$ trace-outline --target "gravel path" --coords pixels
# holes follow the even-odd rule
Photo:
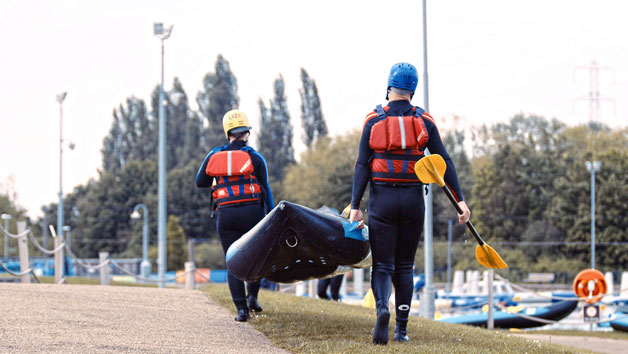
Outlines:
[[[521,334],[520,336],[530,339],[540,340],[552,343],[590,351],[597,353],[618,354],[628,353],[628,341],[615,339],[583,336],[578,337],[574,336],[539,334]]]
[[[5,353],[222,353],[288,353],[276,347],[264,336],[248,324],[235,322],[232,314],[217,305],[201,292],[171,289],[107,286],[0,283],[0,297],[3,303],[0,313],[0,352]]]

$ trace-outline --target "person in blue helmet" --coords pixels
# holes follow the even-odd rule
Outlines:
[[[225,134],[229,141],[229,145],[219,146],[211,150],[204,160],[196,176],[196,185],[200,188],[212,187],[212,200],[217,206],[218,221],[216,225],[220,241],[225,254],[233,242],[237,240],[257,224],[273,206],[273,197],[268,182],[267,166],[263,156],[247,145],[250,127],[247,116],[241,110],[231,110],[223,116],[223,126]],[[228,272],[227,280],[232,299],[237,309],[238,313],[234,320],[242,322],[247,321],[249,317],[249,310],[261,313],[262,309],[257,300],[260,285],[260,281],[246,283],[246,293],[244,283]]]
[[[463,212],[459,217],[460,224],[469,220],[470,213],[461,193],[454,165],[443,144],[433,118],[421,108],[410,104],[418,83],[418,75],[415,67],[408,63],[398,63],[393,66],[389,74],[387,92],[388,106],[379,105],[367,115],[363,128],[354,172],[350,221],[358,221],[363,225],[363,215],[360,209],[361,200],[367,185],[370,181],[369,218],[369,239],[373,261],[371,285],[376,304],[377,316],[373,337],[373,344],[387,344],[390,314],[388,306],[392,288],[395,287],[396,325],[393,340],[401,342],[408,341],[407,326],[413,291],[413,281],[412,270],[424,219],[423,185],[414,172],[414,165],[424,154],[426,148],[433,154],[440,154],[448,164],[444,179],[454,195]]]

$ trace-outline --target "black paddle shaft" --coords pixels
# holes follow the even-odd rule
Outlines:
[[[458,213],[459,214],[463,214],[463,212],[457,202],[449,188],[445,185],[441,187],[449,199],[456,209]],[[466,225],[476,239],[480,246],[483,246],[485,243],[473,225],[470,220],[466,222]]]

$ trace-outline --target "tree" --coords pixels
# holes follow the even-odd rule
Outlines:
[[[16,235],[17,231],[16,222],[23,220],[26,216],[26,210],[17,203],[17,194],[14,189],[13,180],[11,176],[7,183],[0,183],[0,214],[9,214],[12,218],[9,223],[9,227],[7,231]],[[4,220],[0,220],[0,225],[3,229],[5,225]],[[3,255],[4,249],[1,249]],[[3,235],[1,231],[0,235]],[[4,239],[5,236],[0,239]]]
[[[334,208],[341,212],[350,202],[352,193],[353,170],[359,144],[360,132],[355,131],[346,135],[331,139],[327,137],[322,137],[301,155],[301,161],[288,167],[283,184],[283,190],[287,199],[311,208],[316,209],[324,205]]]
[[[270,113],[269,115],[263,102],[259,101],[262,125],[258,137],[259,151],[265,158],[267,162],[269,171],[268,171],[271,182],[277,182],[282,181],[287,167],[294,163],[294,153],[292,143],[292,127],[284,90],[284,81],[281,75],[274,83],[274,91],[275,95],[270,105]]]
[[[211,192],[210,188],[198,189],[194,182],[194,178],[202,160],[189,162],[186,166],[174,170],[168,173],[167,180],[168,185],[167,189],[168,211],[169,215],[176,215],[187,236],[191,238],[212,238],[216,237],[216,217],[210,219]]]
[[[222,124],[222,119],[225,113],[238,107],[239,103],[239,98],[237,92],[237,79],[231,71],[229,63],[219,54],[215,66],[215,72],[206,74],[203,80],[203,90],[198,93],[196,100],[198,104],[202,115],[208,122],[209,126],[206,134],[204,138],[205,146],[213,147],[219,145],[223,145],[225,141],[225,137]]]
[[[554,189],[561,192],[554,195],[551,201],[553,207],[549,211],[552,222],[565,233],[567,241],[584,243],[580,245],[570,245],[566,250],[572,258],[578,259],[585,264],[590,264],[591,220],[591,188],[590,175],[583,163],[590,160],[602,161],[601,170],[596,173],[596,242],[625,242],[628,231],[628,223],[624,217],[628,212],[625,200],[628,190],[628,180],[625,172],[628,168],[628,130],[611,131],[607,128],[598,127],[594,130],[587,126],[579,126],[566,130],[563,135],[569,147],[562,157],[567,167],[565,173],[554,180]],[[621,245],[602,245],[597,247],[596,267],[611,269],[620,269],[628,264],[628,247]],[[583,150],[586,145],[591,147]]]
[[[442,141],[450,157],[454,163],[458,179],[463,196],[468,203],[472,202],[471,192],[473,189],[473,178],[471,168],[471,162],[464,148],[466,137],[463,130],[455,130],[447,133],[442,136]],[[453,234],[456,238],[463,233],[467,231],[464,225],[459,225],[457,221],[457,214],[451,203],[444,193],[434,184],[432,188],[433,206],[433,234],[436,239],[447,240],[448,224],[448,220],[454,220]]]
[[[554,192],[553,184],[556,177],[563,174],[565,166],[560,157],[565,148],[560,134],[566,127],[556,120],[550,121],[538,116],[525,116],[520,114],[514,117],[507,123],[501,123],[494,125],[489,129],[485,127],[476,136],[475,149],[480,155],[474,159],[473,168],[474,183],[472,203],[477,227],[488,237],[518,242],[531,221],[543,219],[550,205],[550,201]]]
[[[116,173],[101,171],[98,180],[91,180],[84,186],[78,186],[70,193],[64,197],[64,206],[65,224],[71,226],[73,234],[72,249],[77,256],[84,258],[90,258],[97,257],[99,252],[107,251],[116,256],[141,257],[141,223],[131,223],[130,214],[136,204],[143,203],[147,205],[149,212],[149,234],[155,235],[157,227],[156,214],[157,216],[157,167],[154,161],[129,161],[121,170]],[[56,203],[45,208],[48,220],[56,220]]]
[[[301,79],[303,87],[299,91],[301,98],[301,114],[303,130],[304,130],[303,139],[306,146],[310,147],[319,137],[326,136],[328,132],[326,124],[322,113],[320,101],[315,81],[311,79],[305,69],[301,68]]]
[[[103,147],[101,151],[103,159],[103,166],[106,171],[114,172],[119,170],[130,160],[140,160],[156,157],[156,136],[152,126],[149,121],[148,115],[144,101],[131,96],[126,101],[126,108],[122,103],[118,108],[113,111],[113,121],[108,135],[104,138]]]
[[[167,246],[167,269],[174,270],[182,269],[184,267],[184,263],[188,261],[188,256],[186,242],[186,236],[184,231],[179,222],[179,219],[173,215],[168,216],[167,229],[167,237],[168,241]]]
[[[204,130],[196,112],[194,112],[190,109],[187,96],[179,79],[175,77],[172,89],[165,93],[166,135],[166,170],[170,171],[180,166],[185,166],[190,160],[199,158],[200,153],[204,148],[201,143],[201,136]],[[152,93],[152,116],[158,128],[159,116],[159,95],[160,89],[157,85]],[[157,150],[158,146],[156,144],[154,157],[157,162]]]

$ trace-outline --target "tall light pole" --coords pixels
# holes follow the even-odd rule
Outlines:
[[[591,174],[591,268],[595,270],[595,173],[600,171],[601,165],[601,161],[595,161],[591,162],[586,160],[585,164],[587,169]]]
[[[427,184],[427,194],[425,198],[424,242],[424,251],[425,255],[424,259],[425,269],[425,285],[423,289],[423,297],[421,301],[423,312],[422,316],[428,318],[433,318],[435,311],[435,301],[434,297],[435,292],[433,274],[433,229],[432,190],[431,185]],[[427,37],[426,0],[423,0],[423,52],[424,74],[423,82],[424,88],[424,110],[429,113],[428,67],[427,66]],[[429,150],[425,149],[425,155],[429,155]]]
[[[0,216],[5,222],[4,225],[5,232],[9,232],[9,220],[12,219],[12,216],[8,214],[4,213]],[[4,238],[4,258],[8,257],[9,239],[9,238],[5,233]]]
[[[154,33],[161,41],[161,77],[159,107],[159,119],[158,178],[158,261],[157,259],[158,269],[159,287],[162,288],[166,285],[163,280],[165,276],[166,264],[166,220],[167,216],[166,201],[166,153],[165,149],[166,139],[166,122],[164,102],[165,101],[164,88],[164,41],[170,37],[173,28],[172,24],[169,28],[165,29],[162,23],[154,23]]]
[[[62,104],[65,99],[67,95],[67,91],[57,95],[56,99],[59,104],[60,114],[60,118],[59,122],[60,132],[59,149],[60,153],[59,158],[59,167],[60,165],[59,174],[59,200],[57,210],[57,226],[56,230],[61,233],[64,225],[63,204],[62,174],[62,170],[63,164],[62,165],[63,145],[63,136],[62,123],[63,117]]]
[[[145,205],[140,203],[135,206],[133,213],[129,216],[133,219],[139,219],[140,217],[139,209],[143,209],[144,222],[143,225],[143,257],[142,261],[140,265],[140,273],[142,277],[146,278],[150,275],[151,271],[151,265],[148,259],[148,211]]]

